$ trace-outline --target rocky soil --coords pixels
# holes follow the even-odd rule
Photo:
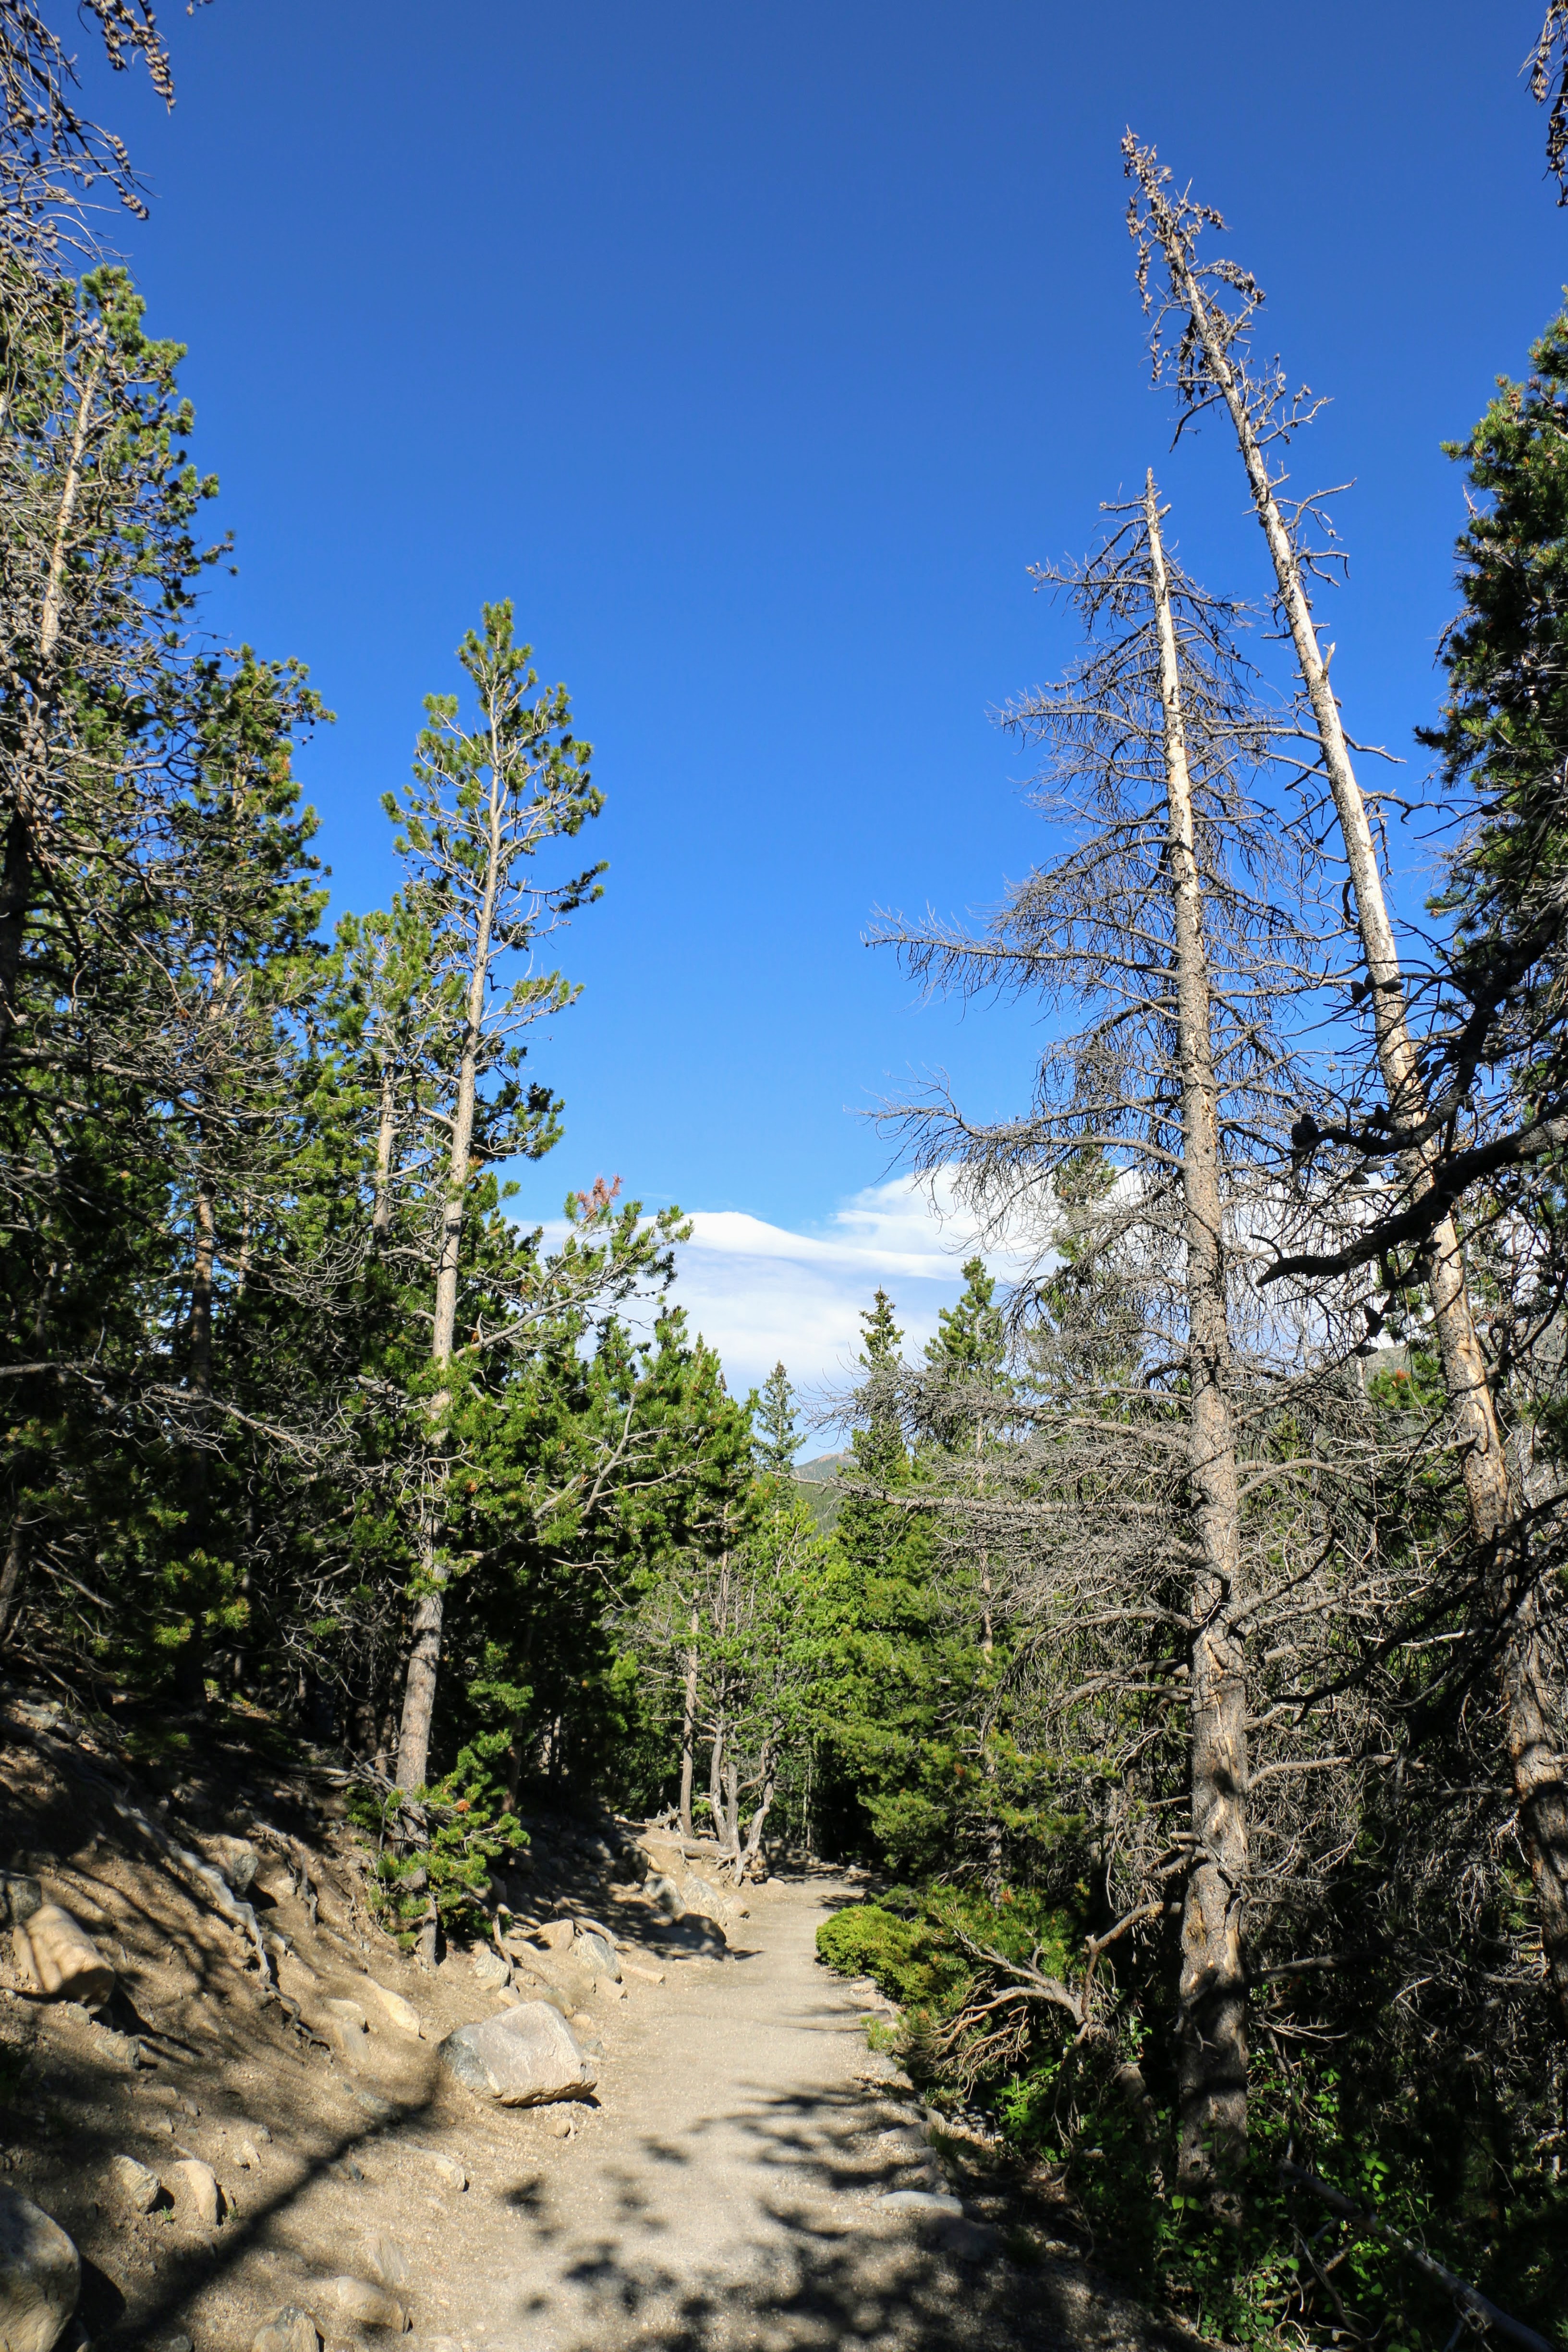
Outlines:
[[[361,2352],[401,2338],[413,2352],[613,2352],[619,2347],[1133,2347],[1160,2340],[1150,2323],[1085,2268],[1068,2215],[958,2140],[933,2143],[913,2090],[867,2042],[868,1988],[847,1987],[815,1961],[815,1927],[853,1887],[804,1868],[748,1891],[742,1911],[694,1850],[610,1824],[549,1824],[507,1937],[422,1968],[372,1923],[363,1895],[365,1853],[327,1772],[268,1770],[223,1748],[162,1793],[136,1778],[114,1743],[15,1700],[0,1715],[4,1775],[0,1850],[17,1909],[43,1898],[79,1922],[115,1976],[102,2006],[42,1996],[21,1935],[0,1942],[0,2192],[27,2200],[68,2231],[80,2254],[81,2293],[62,2351]],[[439,2054],[445,2037],[540,2003],[553,2064],[568,2043],[576,2071],[565,2096],[507,2106]]]

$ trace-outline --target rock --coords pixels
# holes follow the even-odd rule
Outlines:
[[[391,2291],[408,2285],[412,2274],[407,2255],[401,2242],[388,2232],[366,2232],[360,2243],[361,2266],[366,2278]]]
[[[574,1959],[581,1956],[597,1979],[614,1983],[620,1981],[621,1968],[611,1939],[606,1931],[579,1921],[573,1950]]]
[[[960,2199],[945,2193],[913,2189],[889,2191],[876,2201],[880,2209],[914,2217],[963,2219],[963,2207]]]
[[[405,2332],[410,2323],[402,2305],[385,2289],[370,2282],[344,2274],[327,2280],[318,2291],[316,2311],[363,2327],[384,2328],[399,2334]]]
[[[498,1990],[510,1983],[510,1969],[509,1964],[492,1946],[483,1946],[474,1954],[471,1962],[472,1973],[483,1990]]]
[[[567,2138],[572,2136],[574,2128],[572,2117],[563,2112],[551,2119],[549,2127],[552,2135],[560,2138]]]
[[[317,1867],[314,1882],[318,1922],[346,1935],[356,1927],[353,1897]]]
[[[44,1898],[41,1884],[37,1878],[19,1872],[0,1872],[0,1919],[22,1926],[43,1906]]]
[[[689,1913],[670,1924],[668,1933],[670,1941],[689,1953],[718,1957],[728,1950],[728,1941],[722,1926],[709,1916]]]
[[[394,2120],[399,2109],[391,2102],[375,2093],[355,2084],[352,2088],[353,2097],[371,2118],[378,2124],[384,2125]]]
[[[225,1834],[203,1836],[198,1842],[205,1858],[217,1868],[234,1894],[244,1898],[257,1878],[262,1857],[247,1839]]]
[[[576,2011],[570,2015],[568,2021],[574,2032],[587,2034],[594,2031],[595,2021],[592,2015],[583,2011]]]
[[[351,1999],[334,1997],[324,2000],[319,2004],[323,2013],[340,2021],[347,2032],[364,2034],[369,2029],[369,2021],[365,2011],[358,2001]]]
[[[17,1924],[13,1930],[17,1960],[46,1996],[77,2001],[90,2011],[101,2006],[114,1990],[115,1973],[78,1922],[60,1906],[44,1902],[24,1925]]]
[[[468,2185],[468,2176],[461,2164],[455,2159],[437,2151],[415,2147],[410,2151],[420,2156],[429,2164],[445,2185],[458,2192],[465,2191]]]
[[[355,2053],[359,2043],[368,2032],[368,2020],[364,2011],[357,2001],[345,1999],[315,1999],[304,2008],[305,2019],[311,2030],[346,2058]]]
[[[534,1939],[547,1950],[560,1953],[568,1950],[574,1939],[575,1928],[572,1918],[547,1921],[534,1931]]]
[[[237,2159],[242,2168],[248,2170],[259,2170],[261,2161],[258,2150],[250,2139],[241,2139],[237,2149]]]
[[[116,2198],[137,2212],[145,2213],[151,2210],[161,2193],[161,2183],[156,2174],[128,2155],[121,2154],[112,2158],[110,2168],[110,2181]]]
[[[685,1916],[685,1906],[678,1887],[668,1876],[658,1874],[649,1877],[645,1888],[663,1917],[671,1922],[680,1921]]]
[[[274,2312],[257,2333],[252,2342],[251,2352],[319,2352],[321,2340],[314,2321],[309,2313],[294,2305],[285,2305]]]
[[[721,1922],[734,1914],[737,1907],[733,1900],[710,1882],[695,1872],[689,1872],[681,1883],[680,1892],[686,1909]]]
[[[195,2158],[186,2158],[172,2166],[168,2178],[175,2201],[184,2207],[205,2228],[212,2229],[218,2225],[221,2210],[221,2196],[216,2175],[210,2166]]]
[[[417,2039],[423,2037],[423,2026],[416,2011],[404,1997],[367,1978],[362,1988],[363,1995],[376,2014],[376,2021],[409,2038]]]
[[[49,2352],[76,2308],[80,2284],[80,2265],[76,2248],[68,2234],[37,2205],[9,2188],[0,2188],[0,2345],[5,2352]]]
[[[505,2105],[523,2105],[582,2096],[595,2087],[597,2076],[559,2011],[547,2001],[535,2000],[457,2030],[439,2044],[439,2055],[449,2072],[468,2087]]]

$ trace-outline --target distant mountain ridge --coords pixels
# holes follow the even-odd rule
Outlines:
[[[853,1456],[848,1449],[821,1455],[794,1465],[794,1475],[796,1481],[811,1484],[830,1483],[837,1477],[840,1466],[850,1462]]]

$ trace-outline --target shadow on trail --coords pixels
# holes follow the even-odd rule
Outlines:
[[[563,2352],[605,2352],[634,2342],[639,2352],[784,2352],[858,2345],[870,2352],[1008,2352],[1101,2344],[1123,2330],[1097,2321],[1098,2301],[1079,2265],[1045,2260],[1025,2268],[1005,2257],[999,2232],[989,2236],[984,2258],[968,2263],[926,2231],[944,2225],[878,2209],[876,2198],[892,2187],[941,2186],[910,2111],[868,2105],[859,2089],[786,2094],[742,2084],[731,2106],[701,2121],[678,2142],[652,2134],[606,2159],[600,2181],[613,2192],[614,2220],[588,2233],[573,2230],[570,2212],[546,2210],[535,2215],[529,2247],[533,2281],[507,2306],[500,2342],[545,2340]],[[683,2183],[679,2172],[699,2167],[711,2179],[731,2167],[752,2170],[762,2184],[752,2201],[753,2223],[739,2242],[714,2211],[712,2259],[695,2247],[683,2198],[701,2194],[699,2177]]]

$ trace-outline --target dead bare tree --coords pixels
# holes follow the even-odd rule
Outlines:
[[[1293,712],[1268,714],[1247,692],[1231,636],[1235,614],[1172,564],[1152,478],[1095,559],[1071,572],[1040,572],[1042,583],[1067,589],[1088,624],[1090,649],[1062,684],[1012,707],[1008,722],[1049,747],[1043,805],[1077,844],[1016,887],[984,939],[931,922],[879,929],[929,986],[1005,990],[1097,1009],[1090,1023],[1047,1055],[1030,1114],[1003,1127],[968,1124],[950,1099],[889,1114],[930,1170],[957,1160],[966,1192],[996,1223],[1046,1179],[1069,1198],[1085,1167],[1104,1169],[1070,1246],[1113,1273],[1117,1294],[1092,1391],[1079,1380],[1043,1412],[1039,1449],[1025,1451],[1024,1475],[1091,1489],[1099,1533],[1121,1522],[1133,1582],[1142,1593],[1110,1609],[1083,1587],[1081,1564],[1055,1578],[1057,1635],[1116,1621],[1183,1633],[1181,1660],[1088,1668],[1079,1704],[1102,1691],[1179,1700],[1185,1713],[1189,1823],[1176,1841],[1176,1859],[1144,1856],[1133,1908],[1158,1918],[1173,1883],[1182,1891],[1178,2007],[1181,2179],[1215,2196],[1247,2137],[1247,1960],[1243,1950],[1251,1871],[1247,1649],[1262,1615],[1283,1601],[1253,1583],[1243,1543],[1243,1500],[1281,1490],[1254,1459],[1245,1488],[1238,1465],[1237,1389],[1256,1389],[1258,1346],[1290,1349],[1307,1370],[1302,1332],[1265,1328],[1247,1272],[1263,1252],[1283,1134],[1305,1080],[1279,1024],[1283,1005],[1320,990],[1325,969],[1310,913],[1316,883],[1306,830],[1257,800],[1254,780],[1297,734]],[[1005,1544],[1007,1497],[975,1497],[975,1531]],[[1078,1512],[1036,1496],[1021,1504],[1025,1524],[1056,1515],[1070,1551]],[[1238,1316],[1251,1328],[1254,1370],[1239,1384],[1231,1333]],[[1044,1238],[1054,1250],[1070,1245],[1058,1220]]]
[[[1429,1102],[1365,798],[1360,785],[1311,606],[1310,583],[1332,560],[1311,532],[1323,525],[1322,493],[1281,504],[1287,478],[1278,456],[1316,409],[1307,394],[1291,394],[1277,361],[1260,370],[1251,357],[1251,333],[1263,296],[1253,276],[1230,259],[1199,257],[1201,231],[1226,226],[1216,211],[1173,187],[1171,173],[1128,131],[1121,152],[1136,190],[1128,208],[1158,379],[1173,382],[1183,425],[1217,405],[1229,415],[1271,562],[1278,611],[1290,636],[1340,829],[1354,901],[1364,977],[1352,995],[1370,1011],[1373,1045],[1385,1096],[1375,1118],[1398,1159],[1407,1196],[1417,1204],[1431,1192],[1440,1135],[1454,1106]],[[1463,1434],[1462,1473],[1471,1530],[1489,1558],[1488,1612],[1502,1631],[1499,1666],[1505,1740],[1542,1928],[1549,1977],[1563,2022],[1568,2026],[1568,1782],[1560,1753],[1560,1705],[1550,1681],[1542,1641],[1540,1558],[1527,1541],[1485,1355],[1476,1330],[1460,1241],[1450,1212],[1435,1217],[1417,1243],[1417,1271],[1427,1293],[1451,1410]],[[1324,1124],[1305,1103],[1295,1126],[1299,1150],[1310,1153]],[[1293,1252],[1294,1271],[1342,1264],[1352,1251]]]

